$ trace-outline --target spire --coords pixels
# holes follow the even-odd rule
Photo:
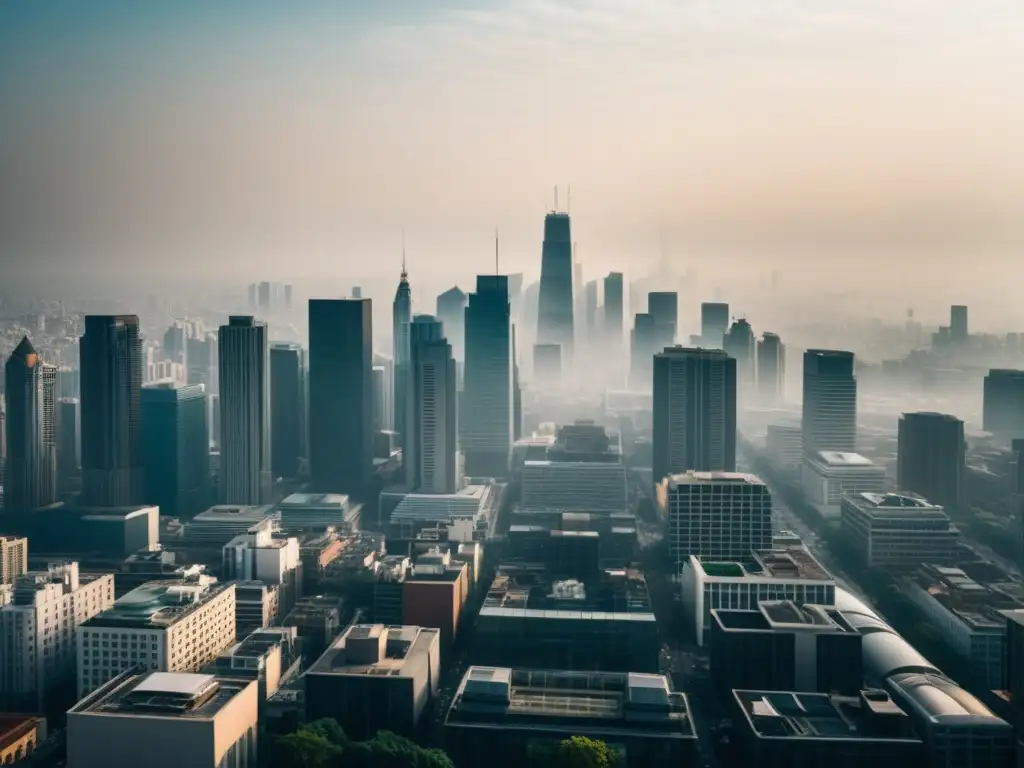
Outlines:
[[[27,336],[23,336],[21,341],[12,353],[11,357],[22,361],[27,367],[31,368],[35,366],[38,361],[38,355],[36,350],[30,341]]]
[[[400,279],[404,282],[407,282],[408,276],[406,265],[405,233],[404,227],[402,230],[402,263]]]

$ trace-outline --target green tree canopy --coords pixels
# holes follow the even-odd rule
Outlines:
[[[582,736],[574,736],[561,742],[553,755],[558,768],[616,768],[619,764],[618,754],[614,751],[603,741],[590,739]]]
[[[273,746],[273,768],[454,768],[450,758],[441,750],[424,748],[405,738],[384,730],[369,740],[361,742],[352,741],[335,720],[323,719],[303,726],[296,732],[276,739]]]

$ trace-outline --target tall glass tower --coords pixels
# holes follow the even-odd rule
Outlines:
[[[28,338],[24,337],[12,354],[5,367],[7,410],[4,426],[6,430],[7,453],[4,477],[5,511],[9,513],[25,513],[53,503],[56,499],[56,420],[54,392],[57,368],[43,363]]]
[[[412,302],[410,285],[403,255],[403,261],[400,279],[393,304],[394,390],[394,402],[399,405],[395,410],[395,429],[404,440],[407,430],[405,419],[406,415],[404,406],[411,376],[410,363],[410,326],[412,319]]]
[[[568,213],[550,212],[545,218],[538,311],[537,344],[557,344],[562,347],[562,361],[572,361],[574,335],[574,315],[573,288],[574,276],[570,218]]]

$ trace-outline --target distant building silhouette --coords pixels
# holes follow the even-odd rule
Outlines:
[[[295,478],[299,476],[301,460],[307,458],[307,410],[306,353],[299,344],[277,343],[270,348],[271,434],[271,467],[274,478]]]
[[[984,379],[983,394],[983,429],[993,434],[997,439],[1007,445],[1014,438],[1024,437],[1024,371],[1008,369],[992,369]]]
[[[951,511],[960,507],[965,499],[966,447],[963,422],[953,415],[929,412],[903,413],[898,425],[897,481],[899,490],[912,492]]]
[[[465,311],[468,301],[467,294],[456,286],[437,296],[437,308],[436,317],[442,324],[445,337],[452,348],[453,355],[457,361],[465,361]]]
[[[143,386],[141,403],[144,468],[144,502],[160,506],[161,514],[177,517],[191,517],[208,509],[212,502],[210,490],[210,468],[206,394],[201,384],[181,386],[170,382],[161,382]]]
[[[409,367],[410,361],[410,324],[412,320],[412,303],[411,290],[403,257],[403,263],[399,282],[393,303],[393,324],[394,400],[397,405],[395,409],[395,427],[404,441],[406,433],[405,417],[406,413],[403,405],[406,401],[406,393],[409,385],[411,374]]]
[[[856,453],[857,383],[854,374],[854,354],[846,351],[811,349],[804,353],[802,435],[804,455],[813,457],[823,450],[843,453]]]
[[[618,350],[621,346],[624,328],[624,311],[623,307],[624,293],[624,283],[623,274],[618,272],[611,272],[604,279],[603,317],[606,341],[614,345],[613,349]]]
[[[757,343],[757,387],[762,405],[773,406],[781,404],[785,398],[785,347],[776,333],[765,332]]]
[[[701,305],[701,334],[704,346],[714,348],[720,348],[729,325],[729,307],[728,303],[706,302]]]
[[[7,450],[4,478],[4,498],[5,512],[9,514],[22,514],[56,502],[56,422],[55,399],[56,367],[43,363],[27,336],[23,338],[5,364],[5,393],[7,408],[4,424]]]
[[[560,344],[564,361],[573,360],[574,328],[574,307],[573,294],[574,274],[570,218],[567,213],[551,212],[545,216],[537,328],[537,344]]]

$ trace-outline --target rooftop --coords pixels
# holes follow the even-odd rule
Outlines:
[[[850,466],[855,467],[870,466],[874,466],[873,462],[869,459],[859,454],[855,453],[828,451],[822,451],[817,454],[821,461],[830,466]]]
[[[307,674],[319,675],[372,676],[412,676],[418,673],[415,669],[406,669],[407,662],[430,653],[431,649],[439,644],[440,630],[415,626],[386,626],[382,624],[357,624],[349,627],[308,670]]]
[[[753,485],[764,486],[762,480],[754,474],[734,472],[700,472],[691,470],[684,473],[673,475],[669,478],[669,488],[681,485],[704,484],[720,484]]]
[[[857,632],[835,607],[807,604],[800,606],[789,600],[780,601],[763,601],[758,604],[758,610],[734,609],[712,609],[712,615],[724,629],[743,631],[809,630],[842,633],[853,633]]]
[[[699,567],[708,578],[745,578],[787,580],[833,581],[833,577],[814,557],[804,546],[793,546],[784,548],[758,551],[752,553],[752,561],[744,563],[734,562],[705,562],[696,557],[691,556],[691,564],[695,567]]]
[[[70,712],[76,714],[212,719],[234,698],[255,683],[203,674],[155,672],[139,674],[130,671],[121,674],[80,702]]]
[[[976,632],[1003,633],[1005,626],[1005,611],[1024,608],[1020,600],[1004,591],[999,586],[979,583],[960,568],[936,566],[925,564],[908,580],[926,593],[947,611]]]
[[[220,522],[239,522],[240,525],[243,520],[250,520],[256,523],[272,515],[273,507],[269,505],[215,505],[194,517],[188,524]]]
[[[192,581],[180,580],[150,581],[134,589],[116,601],[114,606],[83,623],[85,628],[114,627],[161,629],[171,626],[218,596],[229,588],[233,588],[234,584],[198,584]]]
[[[321,494],[295,493],[287,497],[280,503],[280,507],[296,507],[307,506],[330,507],[343,507],[347,505],[349,501],[349,496],[341,494]]]

